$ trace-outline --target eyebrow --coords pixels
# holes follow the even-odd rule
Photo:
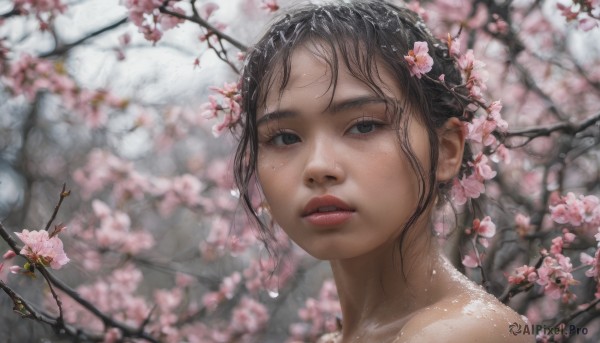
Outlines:
[[[368,96],[363,96],[347,99],[332,103],[325,111],[328,111],[333,114],[338,113],[345,110],[362,107],[368,104],[377,103],[386,103],[386,100],[377,96],[370,95]],[[298,116],[298,112],[289,110],[276,110],[266,114],[257,120],[257,127],[271,121]]]

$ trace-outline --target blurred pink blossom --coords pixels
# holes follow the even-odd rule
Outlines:
[[[269,313],[266,307],[258,301],[248,297],[242,297],[242,298],[237,307],[233,311],[229,329],[235,333],[250,334],[256,333],[265,328],[265,326],[269,319]]]
[[[535,267],[530,266],[526,265],[523,266],[515,269],[512,275],[508,276],[508,282],[511,284],[516,285],[520,284],[525,281],[530,282],[535,282],[537,279],[537,275]]]
[[[462,261],[462,264],[466,267],[471,268],[475,268],[479,266],[479,263],[476,257],[474,252],[468,253],[470,254],[465,255]]]
[[[16,254],[12,249],[10,250],[9,250],[5,253],[3,255],[3,259],[7,260],[11,259],[16,256]]]
[[[261,8],[266,10],[269,12],[274,12],[278,11],[280,7],[279,6],[277,0],[262,0],[261,7],[260,5]]]
[[[473,222],[473,231],[479,235],[485,237],[485,238],[489,238],[493,237],[496,233],[496,226],[492,221],[490,216],[486,216],[480,221],[479,219],[475,219]]]

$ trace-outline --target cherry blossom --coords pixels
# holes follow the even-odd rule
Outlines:
[[[289,329],[291,336],[291,341],[304,341],[308,340],[313,341],[322,334],[328,332],[333,332],[338,330],[337,323],[337,318],[341,313],[341,309],[334,280],[329,279],[324,281],[320,290],[318,298],[308,298],[305,302],[304,307],[298,310],[298,315],[302,322],[295,323],[291,324]]]
[[[471,252],[471,253],[464,256],[462,261],[460,262],[466,267],[471,268],[475,268],[479,266],[479,262],[477,258],[473,252]]]
[[[570,192],[565,196],[561,197],[559,201],[554,205],[549,207],[552,220],[560,224],[569,224],[574,226],[578,226],[583,224],[594,225],[600,225],[600,202],[596,196],[586,196],[580,195],[578,198],[574,193]]]
[[[268,11],[269,12],[275,12],[279,10],[279,6],[277,0],[262,0],[261,8],[262,8]]]
[[[19,167],[34,178],[27,222],[52,210],[48,189],[55,181],[72,183],[75,200],[66,204],[58,217],[68,221],[70,239],[63,242],[75,267],[60,273],[78,271],[75,292],[107,316],[161,342],[260,342],[264,330],[270,338],[276,325],[291,323],[271,313],[273,306],[286,306],[295,287],[306,286],[293,277],[310,263],[275,225],[274,255],[265,256],[251,223],[238,214],[239,191],[233,185],[227,156],[217,156],[229,141],[228,137],[212,143],[205,135],[223,136],[241,122],[241,98],[237,83],[221,83],[233,75],[201,77],[220,87],[208,87],[212,93],[207,97],[190,85],[191,101],[181,91],[176,99],[144,98],[147,80],[135,80],[141,86],[134,90],[120,88],[119,71],[99,88],[82,77],[79,66],[87,62],[78,45],[67,45],[91,31],[63,33],[60,15],[71,21],[86,4],[72,6],[63,0],[13,0],[16,12],[3,13],[0,23],[8,34],[0,39],[0,77],[7,92],[7,115],[0,122],[9,122],[11,116],[27,119],[11,107],[36,109],[30,135],[15,137],[9,128],[2,136],[10,148],[27,156]],[[533,323],[554,322],[562,311],[584,311],[592,300],[599,298],[600,200],[592,187],[597,178],[594,147],[581,139],[594,138],[593,131],[563,132],[561,124],[574,128],[597,113],[598,91],[592,86],[599,78],[596,53],[586,50],[585,58],[575,60],[557,48],[576,43],[577,31],[598,30],[599,1],[565,0],[542,11],[538,3],[514,3],[509,10],[497,14],[485,3],[442,0],[429,2],[412,1],[407,5],[423,18],[448,47],[440,54],[455,60],[465,82],[458,85],[449,84],[450,73],[429,78],[434,47],[418,41],[404,58],[412,76],[459,91],[457,97],[469,104],[463,118],[465,134],[472,153],[451,185],[449,204],[457,207],[458,218],[476,218],[465,231],[461,221],[434,220],[434,230],[460,254],[468,276],[506,290],[509,298],[520,291],[519,309]],[[129,23],[86,40],[85,49],[107,50],[112,56],[98,70],[106,73],[113,62],[135,63],[133,50],[143,50],[145,60],[154,57],[152,45],[175,46],[184,37],[191,36],[188,48],[194,51],[180,67],[199,74],[214,68],[207,57],[218,52],[235,70],[242,66],[246,53],[221,37],[217,31],[235,37],[243,28],[236,22],[218,22],[231,13],[219,13],[217,1],[122,0],[123,10],[129,18]],[[326,280],[317,296],[301,299],[297,320],[289,326],[289,342],[314,341],[324,333],[336,331],[341,310],[333,280]],[[59,291],[65,323],[104,342],[144,340],[98,319],[68,294]],[[28,288],[22,277],[33,275],[33,263],[15,266],[16,252],[8,250],[0,264],[0,279]],[[277,0],[243,0],[240,22],[248,26],[280,9]],[[550,138],[528,133],[536,138],[520,149],[518,132],[532,127],[553,128]],[[148,152],[131,157],[126,151],[128,137],[140,134]],[[58,319],[58,306],[50,292],[44,292],[44,312]],[[34,262],[52,267],[62,260],[43,250]],[[20,254],[35,257],[34,250],[26,244]],[[457,232],[465,239],[454,244],[451,238]],[[258,192],[251,199],[258,209],[261,200]],[[500,95],[506,102],[490,101],[484,99]],[[556,21],[552,9],[568,23]],[[497,244],[490,244],[502,227]],[[214,29],[203,26],[199,18],[211,24]],[[491,80],[484,68],[495,71]],[[47,233],[47,242],[59,236]],[[510,264],[501,263],[507,254]],[[508,129],[508,121],[518,129]],[[170,87],[172,83],[155,80]]]
[[[537,281],[537,275],[535,267],[524,265],[515,269],[512,275],[508,276],[508,282],[511,284],[517,285],[522,283],[526,281],[530,283]]]
[[[482,220],[476,219],[473,221],[473,225],[472,230],[477,234],[483,237],[488,238],[489,238],[493,237],[496,233],[496,227],[495,225],[492,221],[490,216],[485,216]]]
[[[234,309],[232,314],[231,323],[229,327],[232,332],[237,333],[250,333],[250,334],[258,332],[264,328],[269,318],[269,314],[265,306],[259,302],[249,297],[243,297],[238,306]]]
[[[64,265],[70,261],[63,249],[63,242],[56,236],[50,236],[46,230],[31,231],[27,230],[24,230],[19,233],[15,233],[17,237],[26,245],[21,249],[20,253],[30,259],[34,263],[44,266],[49,266],[54,269],[59,269]]]
[[[241,109],[240,105],[241,97],[237,83],[225,83],[223,87],[211,87],[211,90],[220,94],[220,98],[213,96],[209,96],[209,101],[201,106],[201,115],[207,119],[217,118],[221,114],[225,115],[220,123],[215,124],[212,129],[213,135],[216,137],[220,136],[226,129],[234,127],[239,121],[241,117]]]
[[[414,76],[420,79],[422,75],[428,73],[432,68],[433,64],[433,60],[428,53],[429,49],[427,43],[428,42],[415,42],[413,49],[408,51],[408,54],[403,57],[408,64],[411,76]]]

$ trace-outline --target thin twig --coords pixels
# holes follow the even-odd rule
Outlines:
[[[62,303],[58,295],[55,291],[53,286],[48,277],[48,273],[46,269],[42,268],[38,268],[38,269],[46,281],[49,287],[53,297],[58,307],[59,311],[59,316],[57,319],[57,324],[61,326],[64,322],[64,317],[63,312]]]
[[[154,343],[160,342],[146,332],[141,332],[137,329],[115,320],[101,311],[94,305],[79,295],[79,293],[72,289],[61,280],[57,278],[51,273],[46,270],[48,279],[51,283],[64,292],[70,297],[81,305],[97,317],[102,320],[105,326],[114,327],[120,329],[124,336],[135,338],[142,338]],[[46,268],[44,266],[38,266],[39,270]]]
[[[591,309],[595,308],[596,305],[600,304],[600,297],[589,304],[589,306],[573,313],[571,315],[561,319],[554,324],[553,326],[555,327],[559,325],[561,323],[565,323],[565,324],[569,323],[574,319],[580,315],[590,310]]]
[[[35,309],[33,305],[29,304],[25,299],[0,280],[0,288],[10,297],[14,304],[14,310],[24,318],[35,320],[49,325],[57,330],[63,330],[67,334],[78,339],[77,341],[83,340],[86,341],[94,341],[99,342],[104,341],[103,335],[93,334],[84,331],[56,320],[48,313]]]
[[[20,314],[22,318],[27,318],[37,320],[53,326],[56,324],[49,319],[45,316],[40,314],[29,304],[25,301],[23,297],[18,294],[13,290],[6,284],[0,279],[0,288],[10,297],[13,302],[14,306],[14,311]]]
[[[125,17],[109,25],[92,32],[81,38],[71,43],[66,44],[55,47],[53,50],[39,55],[40,58],[46,58],[61,55],[67,52],[73,48],[83,43],[88,40],[120,26],[128,21],[128,17]]]
[[[45,227],[45,231],[48,231],[52,223],[55,219],[62,204],[65,198],[69,196],[71,192],[70,190],[66,190],[66,184],[63,184],[62,190],[61,191],[59,200],[56,206],[55,207],[52,215]]]

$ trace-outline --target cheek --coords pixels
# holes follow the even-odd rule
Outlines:
[[[287,164],[266,154],[266,156],[259,156],[257,163],[257,177],[264,196],[272,209],[276,205],[286,201],[284,196],[289,188],[290,174],[291,172]]]

